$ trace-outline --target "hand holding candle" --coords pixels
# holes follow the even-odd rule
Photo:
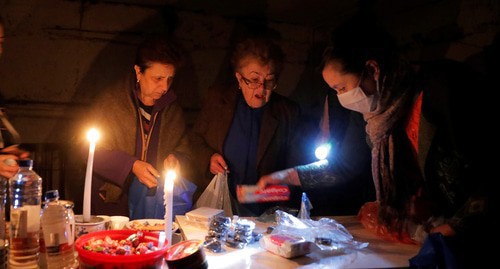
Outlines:
[[[165,231],[167,243],[167,247],[171,245],[172,235],[172,223],[173,215],[172,217],[173,209],[172,205],[173,203],[173,193],[174,181],[177,175],[176,175],[175,171],[171,170],[167,170],[165,177],[164,192],[165,217]]]
[[[91,216],[90,212],[91,204],[91,186],[92,180],[93,164],[94,154],[96,143],[99,138],[99,133],[94,127],[87,132],[87,138],[89,142],[89,152],[87,164],[85,181],[84,190],[83,213],[83,222],[90,222]]]

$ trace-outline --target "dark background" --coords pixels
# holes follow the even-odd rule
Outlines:
[[[404,1],[304,0],[248,1],[214,0],[180,0],[176,1],[140,0],[77,1],[73,0],[0,0],[0,13],[6,22],[6,38],[3,55],[0,59],[0,94],[11,119],[23,138],[24,146],[32,152],[36,171],[44,178],[44,190],[57,188],[64,199],[75,201],[75,213],[81,213],[85,167],[76,165],[78,159],[86,159],[73,146],[70,127],[74,120],[82,115],[98,93],[131,71],[136,45],[147,35],[155,33],[173,35],[186,51],[186,64],[177,74],[174,88],[185,111],[188,124],[192,124],[198,113],[204,93],[213,82],[228,79],[227,54],[231,41],[243,33],[265,29],[279,40],[287,58],[277,91],[297,101],[306,113],[316,115],[322,109],[318,95],[327,88],[317,69],[323,48],[329,44],[331,32],[344,22],[355,17],[369,19],[383,26],[396,37],[400,51],[414,61],[446,58],[466,62],[483,72],[495,72],[487,67],[498,58],[498,53],[491,53],[498,39],[500,4],[497,0],[426,0]]]

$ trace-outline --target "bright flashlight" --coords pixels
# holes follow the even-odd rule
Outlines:
[[[320,160],[325,160],[328,155],[330,151],[331,147],[331,145],[327,143],[328,144],[323,144],[317,147],[315,151],[315,156]]]

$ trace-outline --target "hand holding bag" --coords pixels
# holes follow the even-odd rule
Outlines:
[[[226,216],[232,217],[233,216],[231,204],[231,199],[229,193],[227,179],[227,174],[223,173],[219,173],[214,176],[210,183],[203,192],[195,204],[195,208],[203,207],[207,207],[224,210],[225,217]]]

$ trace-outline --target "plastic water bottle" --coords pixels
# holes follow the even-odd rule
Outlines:
[[[10,215],[10,247],[8,255],[8,264],[9,268],[39,268],[39,241],[40,223],[42,179],[36,172],[32,170],[33,161],[28,159],[18,161],[20,168],[17,174],[9,179]]]
[[[0,176],[0,269],[2,269],[6,268],[7,258],[7,241],[6,232],[5,211],[7,192],[7,185],[8,179],[5,178]]]
[[[75,223],[74,214],[72,209],[73,203],[69,201],[59,200],[59,195],[58,190],[51,190],[46,192],[44,208],[42,209],[41,222],[43,237],[43,247],[41,243],[41,254],[45,256],[47,268],[53,269],[64,268],[77,268],[74,252],[74,235]]]

